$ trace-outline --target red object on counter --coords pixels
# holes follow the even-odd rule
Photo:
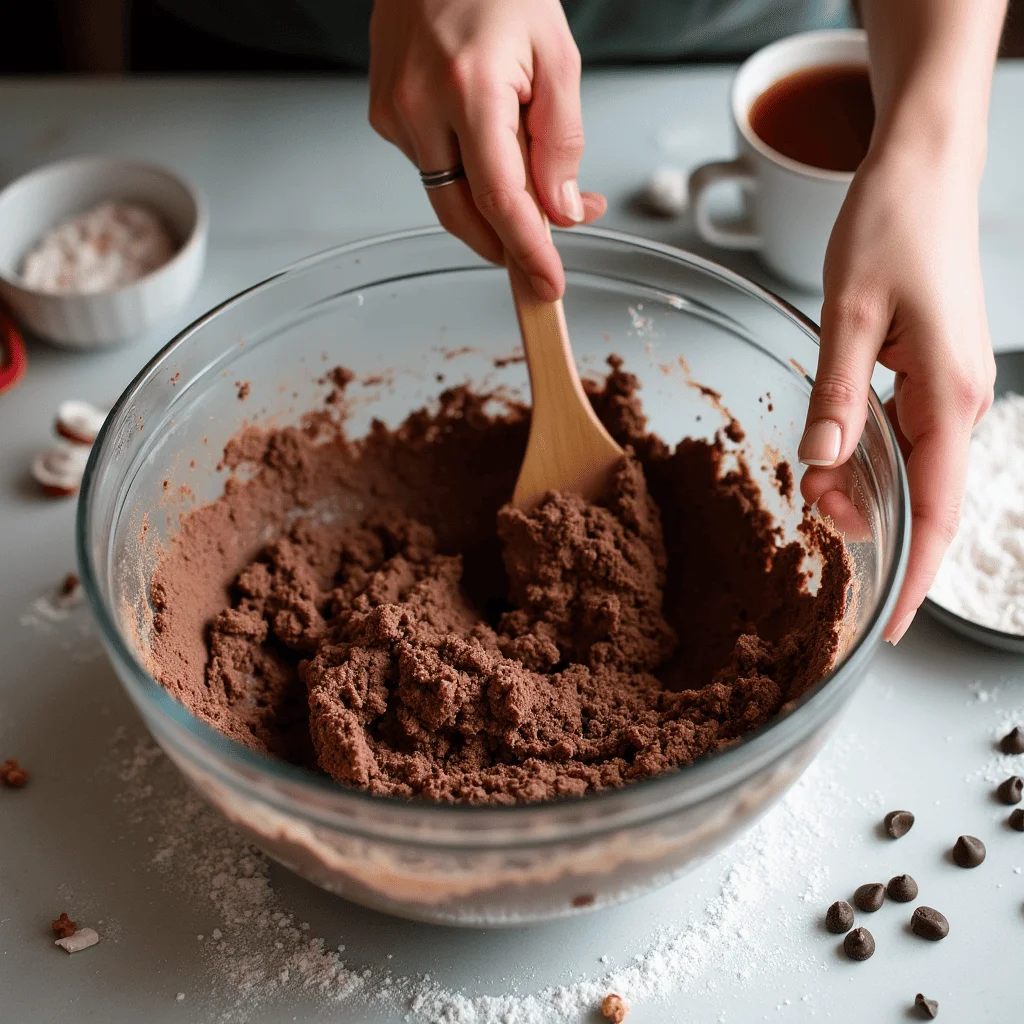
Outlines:
[[[0,309],[0,393],[14,387],[23,376],[27,367],[27,356],[24,341],[19,330],[14,321],[4,310]]]

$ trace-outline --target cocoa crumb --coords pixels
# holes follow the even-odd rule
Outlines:
[[[248,398],[251,392],[251,383],[248,381],[239,382],[235,382],[237,389],[237,396],[240,401],[243,401]]]
[[[59,918],[52,921],[51,926],[53,934],[60,938],[65,938],[74,934],[77,928],[77,923],[69,918],[66,912],[61,912]]]
[[[742,442],[746,436],[745,432],[736,418],[732,417],[724,429],[726,435],[729,440],[735,443]]]
[[[338,406],[343,402],[345,392],[347,388],[355,379],[355,374],[351,371],[344,367],[334,367],[319,381],[324,384],[329,382],[334,386],[326,399],[327,405]],[[296,393],[293,397],[298,397]]]
[[[68,573],[62,583],[58,592],[58,597],[68,597],[79,587],[80,580],[77,574],[73,573]]]
[[[6,759],[0,767],[0,783],[10,788],[17,789],[24,788],[29,778],[29,773],[19,765],[18,761],[13,759]]]
[[[169,383],[173,385],[177,383],[180,379],[181,375],[180,371],[178,371],[169,379]]]
[[[780,461],[775,465],[775,476],[780,494],[784,499],[788,500],[792,497],[794,489],[794,478],[792,470],[788,462]]]
[[[628,1006],[621,996],[616,993],[608,993],[601,1002],[601,1012],[603,1016],[614,1024],[621,1024],[627,1017],[629,1010]]]
[[[519,353],[510,356],[500,357],[494,357],[493,362],[494,366],[499,369],[504,368],[510,365],[524,363],[526,360],[525,354]]]

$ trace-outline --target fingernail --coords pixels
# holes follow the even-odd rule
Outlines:
[[[813,422],[806,428],[798,450],[799,459],[804,465],[821,467],[832,466],[838,458],[842,442],[842,431],[839,423],[833,420],[825,419]]]
[[[556,290],[549,280],[540,275],[530,275],[530,281],[534,291],[541,300],[547,302],[553,302],[557,297]]]
[[[896,646],[908,630],[914,619],[916,612],[911,612],[893,629],[891,634],[888,638],[888,642],[893,646]]]
[[[583,222],[585,214],[582,197],[576,179],[568,179],[561,187],[561,193],[563,212],[576,223]]]

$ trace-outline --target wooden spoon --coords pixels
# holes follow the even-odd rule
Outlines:
[[[513,506],[530,512],[550,490],[576,493],[593,502],[604,495],[611,473],[625,454],[597,417],[582,387],[572,353],[562,301],[546,302],[537,297],[528,279],[509,256],[507,265],[531,383],[532,411],[527,448],[512,498]],[[523,130],[519,130],[527,173],[527,188],[536,203]],[[549,222],[538,204],[545,226],[550,238]]]

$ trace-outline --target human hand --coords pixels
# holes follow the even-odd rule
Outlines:
[[[902,637],[927,594],[947,546],[956,532],[965,483],[971,430],[991,404],[995,369],[987,325],[978,249],[977,180],[972,165],[893,147],[868,157],[858,171],[832,233],[825,260],[819,363],[799,455],[808,468],[801,485],[803,497],[841,524],[854,518],[848,462],[865,424],[871,373],[876,359],[896,373],[894,398],[887,408],[906,460],[911,495],[912,543],[906,578],[884,636],[894,644]]]
[[[421,171],[446,169],[462,162],[467,178],[427,193],[441,224],[485,258],[503,265],[506,254],[525,271],[540,299],[553,300],[564,292],[564,269],[536,206],[526,189],[526,170],[517,135],[523,117],[529,139],[530,168],[540,205],[554,224],[565,226],[591,221],[605,213],[606,201],[596,193],[580,193],[576,180],[584,142],[580,102],[580,58],[559,0],[518,0],[514,3],[495,3],[490,0],[376,0],[370,26],[370,122],[377,132],[400,148]]]

